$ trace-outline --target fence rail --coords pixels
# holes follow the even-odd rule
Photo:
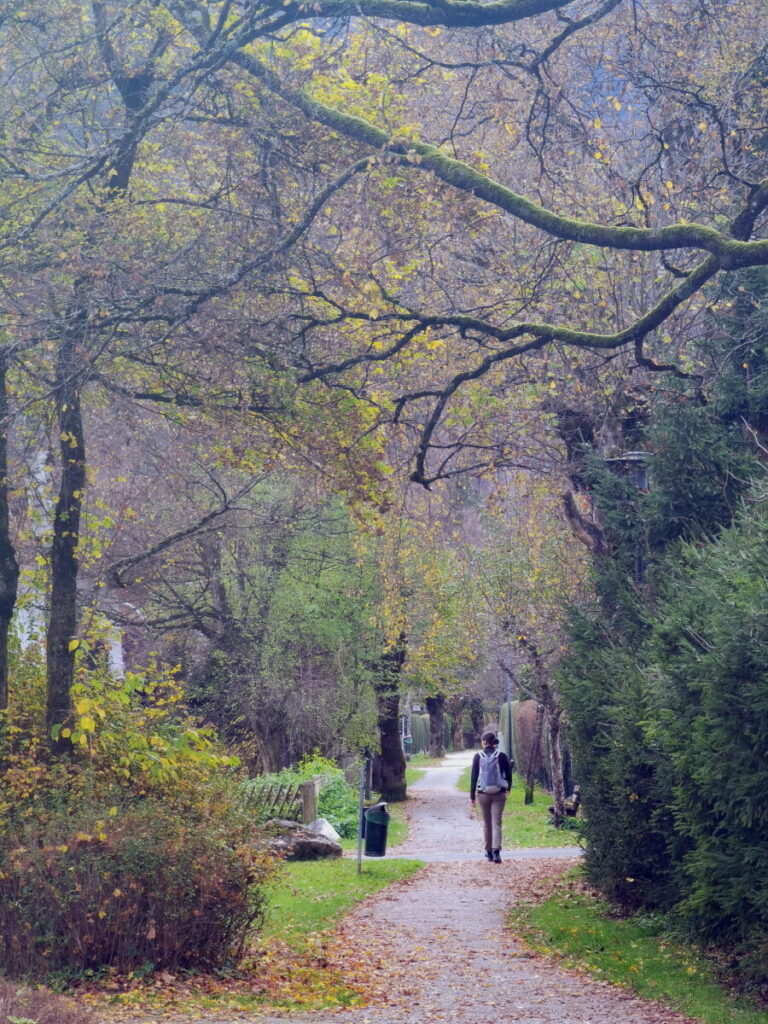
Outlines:
[[[248,800],[249,805],[259,812],[276,818],[289,816],[306,824],[317,819],[317,805],[321,781],[319,777],[297,784],[279,784],[271,785],[259,791],[252,791]]]

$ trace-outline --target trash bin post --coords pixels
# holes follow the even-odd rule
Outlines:
[[[365,747],[361,760],[359,790],[358,832],[357,851],[357,875],[361,874],[362,854],[363,839],[365,834],[364,801],[364,796],[369,769],[370,759],[370,751]]]
[[[365,809],[365,856],[381,857],[385,856],[387,836],[387,832],[390,816],[387,810],[387,802],[382,802]]]

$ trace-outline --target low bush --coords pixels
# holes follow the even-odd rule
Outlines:
[[[47,991],[18,988],[11,983],[0,980],[0,1024],[17,1024],[28,1021],[34,1024],[90,1024],[92,1018],[85,1010],[63,997]]]
[[[9,977],[46,979],[109,966],[123,972],[150,965],[160,969],[213,968],[236,961],[251,930],[261,921],[266,883],[273,861],[254,845],[251,825],[219,793],[219,802],[182,809],[150,797],[125,809],[104,808],[100,817],[63,808],[32,819],[14,833],[5,833],[0,851],[0,961]]]
[[[220,745],[213,730],[196,721],[184,703],[184,688],[176,671],[152,659],[147,668],[114,679],[98,654],[100,641],[110,637],[103,624],[80,642],[70,723],[57,732],[72,745],[65,758],[51,755],[45,722],[46,669],[38,646],[23,647],[15,637],[10,650],[13,686],[2,751],[3,771],[0,775],[0,968],[12,978],[65,981],[85,972],[191,968],[214,969],[237,959],[251,930],[260,922],[272,859],[258,847],[258,834],[243,807],[236,760]]]
[[[346,838],[357,835],[359,809],[358,804],[359,796],[346,781],[341,770],[337,770],[333,775],[324,779],[321,787],[318,805],[318,814],[329,821],[341,836]]]

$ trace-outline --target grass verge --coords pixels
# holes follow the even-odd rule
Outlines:
[[[551,795],[536,787],[534,794],[534,802],[528,806],[524,804],[524,789],[519,780],[515,780],[506,804],[502,822],[503,828],[503,847],[507,849],[520,848],[578,846],[578,831],[571,829],[556,829],[551,825],[547,809],[552,800]],[[471,768],[467,767],[458,781],[458,790],[469,793],[470,787]]]
[[[743,1000],[734,997],[718,982],[712,966],[702,957],[670,936],[658,917],[614,918],[606,904],[583,887],[577,870],[565,876],[554,896],[537,905],[518,905],[512,910],[510,925],[534,950],[556,959],[565,965],[589,972],[591,976],[628,988],[644,998],[654,999],[705,1024],[768,1024],[768,1013]]]
[[[349,858],[323,861],[286,863],[281,870],[278,883],[270,900],[267,922],[260,938],[261,943],[275,938],[298,950],[304,950],[319,932],[326,932],[357,902],[393,882],[411,875],[422,866],[420,861],[363,859],[361,875],[356,874],[357,862]]]

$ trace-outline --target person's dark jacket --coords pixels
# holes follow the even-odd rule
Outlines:
[[[507,784],[507,789],[511,788],[512,782],[512,765],[506,753],[499,751],[499,767],[501,775]],[[475,799],[480,766],[480,752],[476,752],[474,756],[472,764],[470,796],[471,801]]]

